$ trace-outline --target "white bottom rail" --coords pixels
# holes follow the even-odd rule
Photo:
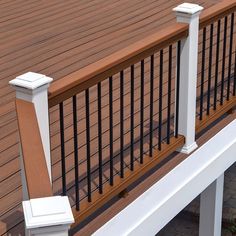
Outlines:
[[[158,232],[195,198],[207,188],[211,184],[219,178],[236,160],[236,120],[234,120],[196,151],[140,196],[134,201],[105,224],[92,235],[96,236],[111,235],[115,236],[130,235],[138,236],[145,235],[154,235]],[[212,223],[221,220],[221,214],[218,214],[218,219],[213,218]],[[212,209],[214,218],[219,209]],[[206,235],[203,231],[201,235]],[[218,235],[214,233],[208,236],[214,235]]]

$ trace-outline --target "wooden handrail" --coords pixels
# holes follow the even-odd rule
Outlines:
[[[187,24],[175,23],[170,26],[135,43],[108,56],[75,72],[66,76],[61,79],[54,82],[52,84],[49,88],[49,108],[59,103],[88,88],[130,66],[151,55],[159,50],[164,48],[177,41],[188,36],[188,28]]]
[[[28,193],[30,199],[35,198],[45,197],[52,196],[52,190],[49,176],[48,172],[41,138],[38,124],[35,109],[33,103],[18,99],[16,99],[16,108],[18,121],[18,125],[21,144],[23,162],[25,174]]]
[[[201,29],[210,24],[213,23],[219,19],[220,19],[228,15],[236,10],[236,0],[225,0],[221,2],[217,4],[216,4],[209,8],[203,11],[201,15],[200,16],[200,29]]]

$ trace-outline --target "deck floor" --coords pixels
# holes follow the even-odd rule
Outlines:
[[[102,0],[70,0],[66,1],[56,0],[49,1],[45,0],[38,1],[34,0],[27,2],[23,0],[0,0],[0,7],[0,98],[0,203],[0,234],[23,235],[23,219],[21,207],[22,195],[20,178],[17,125],[14,102],[15,94],[12,88],[8,85],[8,81],[23,73],[30,71],[46,74],[56,80],[106,56],[170,24],[176,21],[171,9],[183,1],[177,0],[172,1],[156,0],[132,0],[112,0],[108,1]],[[199,4],[207,8],[220,0],[194,0],[190,1]]]

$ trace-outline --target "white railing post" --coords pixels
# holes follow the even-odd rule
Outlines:
[[[26,227],[25,235],[30,236],[64,236],[68,235],[68,230],[71,224],[74,220],[68,197],[66,196],[56,196],[32,199],[29,199],[23,161],[22,153],[20,144],[20,153],[21,171],[23,191],[23,202],[22,202],[25,221],[25,229]],[[48,88],[52,78],[46,76],[38,73],[28,72],[8,82],[16,89],[16,98],[31,102],[34,104],[42,142],[47,165],[50,181],[52,181],[51,176],[51,167],[50,146],[49,125],[48,102]],[[33,130],[31,135],[34,135]],[[32,158],[34,157],[32,152]]]
[[[26,235],[29,236],[68,236],[68,231],[72,223],[74,223],[74,220],[69,201],[67,196],[55,196],[49,197],[34,199],[30,199],[29,201],[23,201],[23,208],[25,220],[26,230]]]
[[[176,12],[177,22],[189,24],[189,36],[181,41],[180,69],[180,80],[179,103],[179,134],[184,135],[185,137],[185,145],[181,148],[180,152],[189,154],[198,147],[195,141],[195,127],[196,105],[196,98],[197,76],[198,50],[198,44],[199,22],[199,16],[203,8],[197,4],[183,3],[172,10]]]
[[[24,74],[17,77],[8,83],[15,88],[16,92],[16,98],[20,99],[34,103],[42,141],[50,180],[51,180],[51,167],[50,146],[49,127],[48,104],[48,90],[49,85],[52,80],[52,78],[46,76],[38,73],[29,72]],[[23,193],[23,198],[24,200],[28,199],[27,189],[25,184],[24,167],[21,162],[22,177]],[[20,150],[20,155],[22,155],[21,152]],[[21,160],[22,163],[22,157]]]
[[[222,219],[223,197],[224,183],[224,174],[223,174],[219,177],[201,193],[200,204],[200,219],[199,232],[199,236],[219,236],[221,235]]]

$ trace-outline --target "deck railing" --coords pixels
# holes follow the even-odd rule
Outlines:
[[[224,1],[204,11],[200,18],[199,58],[198,75],[198,83],[197,94],[198,100],[197,105],[198,109],[197,116],[197,123],[196,128],[198,133],[223,114],[231,109],[235,104],[235,84],[236,82],[235,77],[236,69],[235,62],[236,36],[235,5],[234,1]]]
[[[236,5],[235,1],[226,0],[203,12],[199,20],[199,15],[202,9],[197,5],[180,5],[175,10],[178,22],[101,60],[52,83],[47,92],[47,86],[41,86],[50,82],[45,76],[36,74],[29,74],[19,77],[10,83],[16,86],[17,94],[17,110],[20,135],[26,133],[27,140],[21,135],[22,156],[25,161],[22,166],[23,178],[37,166],[37,159],[42,163],[46,158],[46,165],[39,167],[39,177],[41,169],[48,170],[49,177],[44,181],[51,191],[50,180],[55,193],[69,196],[70,202],[75,220],[75,226],[94,213],[114,197],[120,194],[155,167],[159,163],[176,150],[186,153],[194,151],[197,147],[195,140],[195,133],[202,130],[236,105],[235,96],[236,72],[235,33],[235,17]],[[32,166],[27,165],[29,158],[29,151],[32,145],[37,145],[38,149],[36,157]],[[31,128],[36,135],[31,141],[25,129],[26,119],[34,120]],[[28,183],[33,183],[37,186],[37,178],[27,178],[24,184],[29,191]],[[49,136],[49,125],[51,133],[55,136],[51,139],[51,156],[47,151],[49,147],[49,141],[45,142]],[[36,123],[38,118],[40,134],[44,143],[40,143],[39,133]],[[25,117],[25,109],[29,109],[30,117]],[[46,113],[49,107],[49,124]],[[26,100],[34,103],[27,103],[20,100]],[[32,195],[33,198],[45,196]],[[47,125],[43,125],[43,118]],[[33,110],[36,105],[36,114]]]
[[[69,169],[66,165],[67,156],[65,150],[73,149],[74,161],[74,166],[72,170],[74,174],[76,217],[80,221],[121,192],[149,170],[164,157],[183,145],[184,138],[178,135],[178,115],[179,73],[174,74],[177,59],[177,71],[179,71],[180,49],[180,40],[188,34],[186,25],[176,23],[169,28],[149,37],[142,41],[124,49],[63,79],[65,84],[57,82],[53,83],[49,90],[49,106],[59,111],[60,127],[61,159],[62,189],[62,195],[71,194],[71,188],[67,188],[67,178]],[[64,138],[66,130],[64,123],[69,109],[73,112],[70,118],[73,125],[73,144]],[[177,85],[176,90],[177,95],[175,100],[175,84]],[[169,66],[164,72],[164,64]],[[83,188],[83,181],[87,186]]]

